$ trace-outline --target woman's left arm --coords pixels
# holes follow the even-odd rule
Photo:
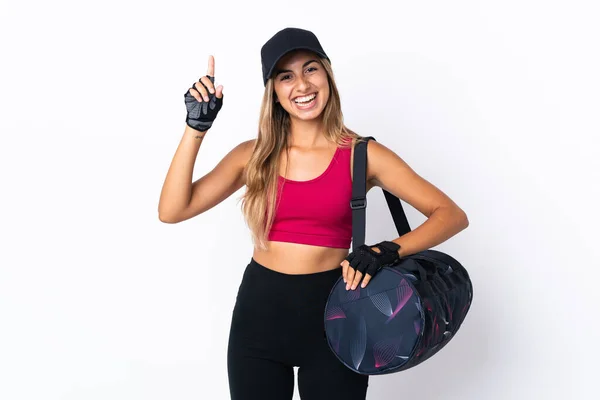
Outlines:
[[[374,186],[379,186],[412,206],[428,218],[425,222],[410,232],[392,240],[390,240],[400,246],[398,252],[401,257],[429,249],[447,240],[468,227],[469,223],[466,213],[451,199],[438,188],[420,176],[403,160],[394,152],[379,142],[370,140],[367,147],[367,177]],[[344,268],[345,281],[353,283],[355,287],[363,276],[358,270],[355,276],[353,268],[349,268],[349,262],[345,260],[341,264]],[[372,278],[366,273],[365,284]],[[379,248],[371,248],[378,253]]]
[[[469,223],[467,215],[457,204],[438,188],[419,175],[400,157],[381,143],[371,140],[367,147],[367,174],[375,186],[379,186],[412,206],[428,218],[425,222],[405,235],[392,240],[395,243],[401,246],[399,253],[401,257],[431,248],[447,240],[468,227]]]

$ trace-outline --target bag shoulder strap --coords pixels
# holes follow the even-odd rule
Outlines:
[[[364,141],[356,143],[354,150],[352,193],[352,198],[350,202],[350,206],[352,210],[352,252],[356,251],[360,245],[365,244],[366,214],[367,199],[366,198],[366,180],[367,158],[367,147],[369,140],[375,140],[373,136],[363,137]],[[411,231],[411,229],[399,198],[382,188],[385,198],[399,236],[401,236]]]

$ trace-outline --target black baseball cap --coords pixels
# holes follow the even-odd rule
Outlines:
[[[261,49],[261,56],[263,79],[265,85],[272,73],[278,61],[286,54],[291,51],[300,49],[309,50],[316,53],[323,58],[329,59],[322,47],[315,34],[307,30],[296,28],[285,28],[277,33],[265,43]]]

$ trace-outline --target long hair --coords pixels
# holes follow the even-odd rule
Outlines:
[[[280,154],[284,148],[289,156],[288,137],[290,126],[290,118],[288,113],[278,104],[274,100],[274,86],[273,79],[269,78],[266,84],[260,112],[258,135],[252,154],[246,166],[245,173],[246,190],[242,198],[242,211],[245,220],[251,232],[253,244],[263,250],[267,249],[268,234],[272,226],[276,209]],[[323,122],[326,138],[340,147],[346,147],[362,139],[362,137],[350,130],[344,125],[340,99],[330,62],[326,59],[320,58],[320,62],[327,73],[330,92],[328,101],[322,113]]]

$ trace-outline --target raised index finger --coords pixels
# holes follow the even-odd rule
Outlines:
[[[211,54],[209,57],[209,58],[207,75],[212,77],[216,76],[214,74],[214,58]]]

